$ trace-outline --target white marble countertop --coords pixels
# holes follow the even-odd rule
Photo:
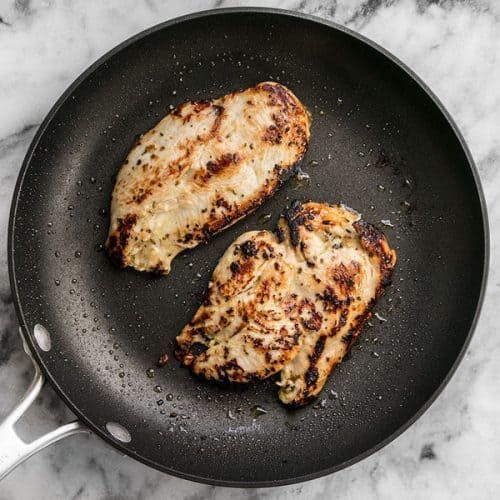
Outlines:
[[[57,444],[29,460],[0,483],[0,500],[25,499],[148,498],[189,499],[382,498],[497,499],[500,486],[500,373],[496,367],[500,346],[493,314],[500,306],[500,274],[497,269],[500,223],[500,3],[493,0],[303,0],[254,1],[250,4],[300,10],[333,20],[366,35],[394,53],[420,75],[448,108],[464,134],[480,171],[489,210],[492,249],[490,277],[483,312],[467,355],[441,396],[411,428],[384,449],[360,463],[334,475],[295,486],[255,490],[229,489],[200,485],[164,475],[118,453],[94,436],[78,435]],[[103,2],[96,0],[0,0],[0,420],[22,395],[31,376],[30,362],[23,354],[9,288],[6,255],[8,211],[14,184],[24,155],[38,125],[62,91],[92,62],[118,43],[141,30],[178,15],[219,6],[242,5],[246,2],[203,1],[119,0]],[[19,426],[25,435],[33,437],[73,417],[48,386]]]

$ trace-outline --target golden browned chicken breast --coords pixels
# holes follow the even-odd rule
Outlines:
[[[229,226],[255,209],[277,189],[306,151],[309,138],[309,119],[305,108],[291,91],[279,83],[265,82],[246,90],[234,92],[213,101],[187,102],[167,116],[139,139],[127,157],[118,175],[112,198],[110,230],[106,246],[110,257],[121,267],[131,266],[138,270],[168,273],[173,259],[179,252],[205,241],[213,234]]]
[[[296,203],[285,211],[276,234],[266,231],[254,231],[243,234],[228,248],[215,269],[204,304],[177,338],[178,348],[177,357],[195,373],[210,379],[243,382],[266,378],[280,371],[279,396],[284,404],[302,405],[312,400],[321,390],[330,372],[349,350],[385,286],[389,283],[397,257],[382,232],[360,219],[359,214],[345,207],[314,203]]]

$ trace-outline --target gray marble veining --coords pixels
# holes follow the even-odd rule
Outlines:
[[[208,487],[164,475],[117,453],[95,436],[74,436],[35,456],[0,483],[0,500],[42,498],[80,499],[101,498],[235,499],[418,498],[497,498],[500,485],[500,428],[497,423],[500,413],[500,374],[496,366],[500,348],[494,313],[500,305],[500,275],[498,271],[500,231],[500,4],[494,0],[429,1],[419,0],[292,0],[254,1],[250,4],[300,10],[336,21],[366,35],[395,54],[418,73],[448,108],[464,134],[480,171],[489,210],[492,249],[490,278],[483,312],[466,357],[442,395],[415,425],[384,449],[360,463],[337,474],[299,485],[274,489],[242,490]],[[0,420],[23,394],[31,375],[31,364],[21,349],[8,281],[6,247],[9,203],[22,159],[39,124],[61,92],[95,59],[124,39],[148,27],[181,14],[214,7],[246,4],[232,1],[129,0],[102,2],[95,0],[0,0]],[[22,434],[31,438],[73,417],[48,386],[20,425]]]

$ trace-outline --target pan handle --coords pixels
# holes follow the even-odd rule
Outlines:
[[[44,377],[38,366],[33,359],[29,350],[26,345],[21,329],[20,330],[25,350],[33,362],[35,369],[35,374],[32,382],[29,388],[19,403],[11,412],[0,425],[0,480],[3,478],[19,465],[34,454],[41,450],[65,437],[78,433],[90,432],[82,423],[77,420],[64,425],[44,435],[30,443],[27,443],[20,438],[16,432],[14,427],[16,423],[31,405],[39,394],[44,384]]]

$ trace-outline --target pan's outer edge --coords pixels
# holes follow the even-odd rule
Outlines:
[[[405,64],[385,49],[369,39],[347,28],[333,22],[311,15],[283,9],[252,7],[235,7],[201,11],[178,17],[151,27],[131,37],[110,50],[95,62],[72,83],[56,102],[40,126],[32,141],[22,164],[13,195],[10,212],[8,232],[8,260],[9,276],[15,310],[29,346],[35,358],[48,380],[65,403],[90,429],[114,447],[142,463],[166,473],[185,479],[207,484],[230,487],[274,487],[312,480],[333,473],[350,466],[366,458],[387,445],[409,428],[431,405],[447,385],[465,354],[478,321],[485,295],[490,257],[490,242],[488,218],[485,199],[478,172],[471,154],[454,120],[437,97],[423,81]],[[315,22],[340,31],[364,43],[390,60],[415,81],[426,93],[446,119],[458,140],[465,154],[471,170],[480,202],[484,235],[484,253],[482,282],[474,316],[468,335],[460,352],[448,373],[436,390],[416,414],[387,438],[363,453],[334,467],[320,470],[310,474],[274,481],[234,481],[216,480],[185,473],[162,466],[138,454],[112,439],[105,431],[88,420],[64,393],[39,355],[38,349],[26,324],[16,284],[14,264],[14,222],[22,184],[33,153],[41,137],[55,114],[80,84],[99,67],[119,51],[150,34],[188,20],[231,13],[256,13],[285,16]]]

